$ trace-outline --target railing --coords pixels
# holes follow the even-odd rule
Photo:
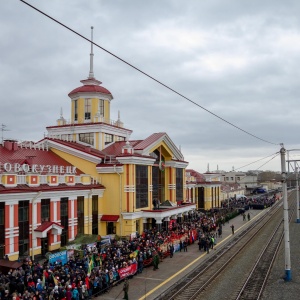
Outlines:
[[[62,126],[71,125],[69,126],[80,124],[85,124],[102,123],[109,124],[115,126],[123,128],[124,127],[124,123],[119,120],[116,121],[111,119],[104,118],[103,116],[99,116],[99,117],[96,116],[92,119],[81,119],[83,118],[78,119],[75,123],[74,121],[72,122],[69,120],[64,120],[64,122],[55,126]]]
[[[26,175],[18,175],[17,178],[17,184],[26,184]]]
[[[40,178],[40,184],[48,184],[47,175],[41,175]]]

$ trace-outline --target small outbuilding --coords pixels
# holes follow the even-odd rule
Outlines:
[[[4,274],[8,274],[8,273],[10,270],[14,270],[20,268],[23,264],[22,262],[6,260],[7,259],[0,259],[0,271]]]

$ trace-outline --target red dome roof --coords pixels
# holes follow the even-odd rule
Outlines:
[[[69,96],[74,94],[77,93],[100,93],[107,94],[111,95],[110,91],[109,91],[105,88],[101,86],[95,85],[84,85],[82,86],[77,88],[73,90],[68,94]]]

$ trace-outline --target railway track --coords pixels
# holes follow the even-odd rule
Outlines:
[[[278,248],[282,240],[283,234],[283,226],[282,201],[280,201],[266,212],[262,217],[240,233],[232,238],[226,245],[214,252],[210,258],[197,267],[187,276],[161,295],[155,299],[218,299],[220,295],[224,295],[223,299],[258,299],[263,289],[267,277],[271,267]],[[292,192],[289,197],[289,199],[294,197]]]
[[[284,237],[283,219],[274,229],[273,233],[270,237],[267,244],[263,249],[257,261],[239,292],[236,298],[237,300],[248,299],[260,299],[264,289],[267,280],[274,262],[279,250],[282,241]],[[296,207],[295,203],[293,203],[290,208],[289,223],[294,214]]]

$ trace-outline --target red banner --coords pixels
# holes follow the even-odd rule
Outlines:
[[[137,271],[137,264],[135,264],[137,263],[133,264],[127,267],[119,269],[118,272],[121,280],[122,279],[123,279],[131,275],[134,275]]]
[[[175,225],[176,224],[176,220],[173,220],[173,219],[169,221],[169,229],[171,230],[173,227],[173,223]]]

